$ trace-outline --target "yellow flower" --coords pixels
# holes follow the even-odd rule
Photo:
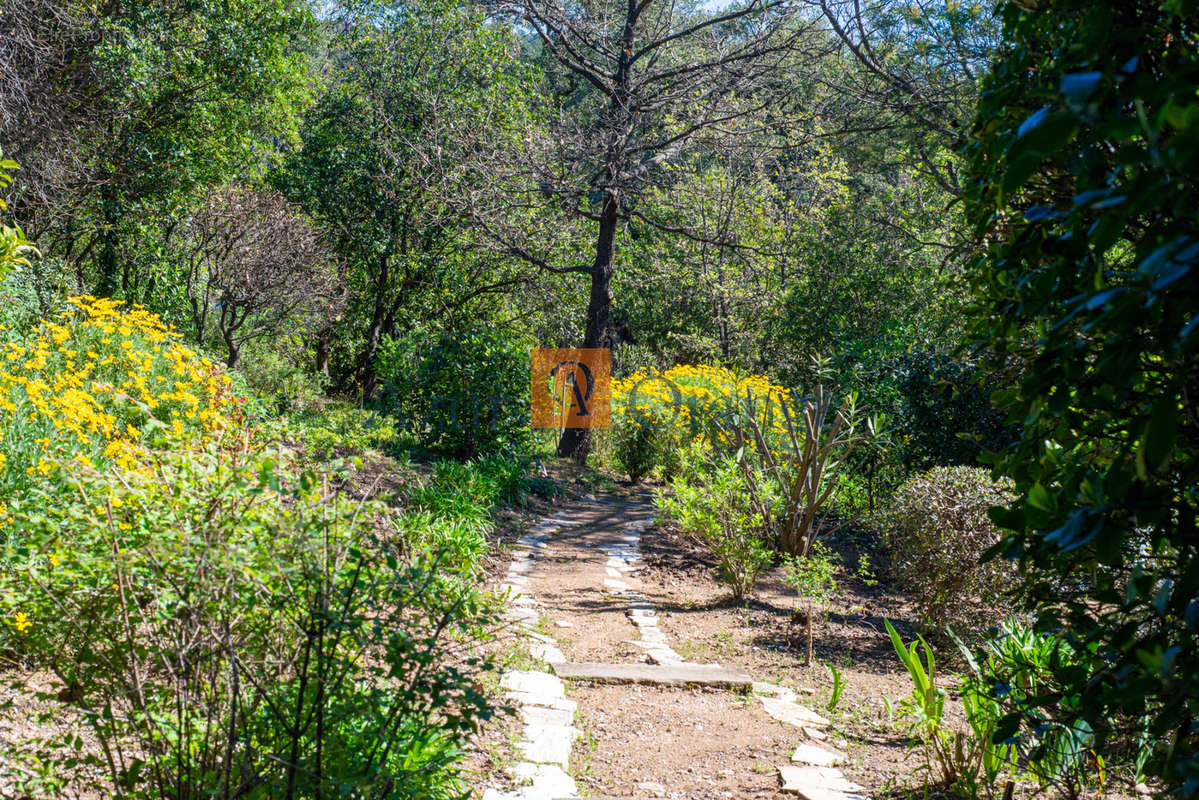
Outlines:
[[[23,633],[30,629],[32,625],[24,611],[19,611],[15,614],[13,622],[14,626],[19,633]]]

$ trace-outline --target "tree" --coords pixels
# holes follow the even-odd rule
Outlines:
[[[646,214],[639,201],[667,164],[697,150],[744,136],[749,125],[738,125],[769,110],[775,97],[771,84],[808,30],[784,0],[751,0],[711,14],[691,6],[652,0],[634,0],[608,5],[557,0],[485,0],[488,10],[533,32],[545,51],[577,84],[552,125],[552,145],[533,168],[536,190],[572,217],[589,221],[593,230],[592,258],[585,264],[556,264],[533,246],[509,245],[508,252],[552,273],[587,275],[589,290],[583,348],[611,348],[613,343],[613,277],[616,271],[617,241],[624,225],[634,221],[685,236],[689,231]],[[558,455],[584,459],[590,448],[590,430],[567,428],[559,442]]]
[[[339,295],[338,275],[310,222],[279,194],[231,184],[214,191],[189,223],[186,291],[198,343],[204,343],[211,322],[227,351],[226,365],[231,368],[237,365],[245,343],[279,332],[285,325],[312,323],[318,329]]]
[[[487,26],[480,15],[443,0],[396,2],[347,2],[336,9],[339,30],[332,43],[336,68],[328,89],[303,119],[301,143],[276,177],[276,184],[320,221],[330,243],[347,265],[351,313],[359,326],[356,332],[358,376],[365,399],[377,389],[376,362],[381,342],[417,322],[469,313],[473,305],[523,280],[471,239],[471,213],[486,213],[499,189],[487,165],[507,152],[531,123],[526,102],[526,77],[507,31]],[[471,212],[467,196],[478,207]]]
[[[15,270],[30,265],[29,257],[37,254],[36,248],[30,244],[19,227],[7,225],[0,220],[0,284]],[[2,149],[0,152],[0,189],[8,188],[13,182],[9,171],[19,168],[16,162],[4,158]],[[3,199],[0,199],[0,212],[7,211],[7,206]]]
[[[902,135],[909,157],[914,157],[926,179],[958,198],[963,193],[956,162],[948,156],[973,119],[977,98],[976,83],[986,71],[1000,43],[998,25],[989,3],[948,0],[916,0],[899,4],[889,0],[807,0],[820,10],[832,31],[840,41],[848,60],[841,70],[823,72],[821,80],[848,102],[844,110],[847,131],[862,128]]]
[[[1003,722],[997,738],[1015,734],[1023,722],[1032,733],[1047,718],[1100,737],[1143,737],[1148,769],[1175,796],[1199,795],[1199,404],[1199,188],[1199,50],[1196,38],[1199,10],[1194,2],[1089,3],[1084,0],[1062,0],[1035,8],[1019,1],[1002,5],[1006,54],[985,78],[977,116],[964,153],[969,162],[969,213],[986,249],[973,268],[977,306],[973,334],[993,372],[1005,374],[1014,386],[993,398],[1023,430],[1019,440],[996,456],[996,471],[1014,478],[1019,499],[992,517],[1007,531],[1003,553],[1022,562],[1029,578],[1024,593],[1042,628],[1071,643],[1079,663],[1054,665],[1061,691],[1031,698]]]
[[[4,0],[5,40],[0,45],[0,62],[12,68],[0,89],[0,137],[21,161],[41,165],[13,201],[13,209],[50,254],[75,267],[77,291],[93,280],[98,294],[134,294],[141,276],[132,273],[131,250],[145,243],[127,233],[150,219],[158,223],[154,238],[164,242],[177,229],[178,209],[233,174],[248,177],[258,171],[269,143],[288,139],[308,88],[307,57],[303,49],[314,25],[312,14],[301,0],[115,0],[105,3]]]

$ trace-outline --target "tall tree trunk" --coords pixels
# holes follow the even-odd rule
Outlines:
[[[619,221],[618,199],[609,194],[602,211],[596,249],[596,256],[591,272],[591,285],[583,348],[611,348],[611,305],[613,298],[611,290],[611,281],[614,271],[615,237]],[[557,453],[558,457],[569,457],[580,463],[585,462],[590,450],[592,441],[591,430],[583,428],[569,428],[564,430],[558,444]]]
[[[315,358],[315,369],[317,373],[327,378],[329,377],[329,363],[331,330],[327,328],[323,328],[317,334]]]
[[[390,263],[387,256],[381,256],[374,288],[374,307],[361,358],[360,380],[363,404],[373,397],[378,387],[376,363],[379,346],[385,330],[387,311],[385,295],[390,278]]]
[[[226,343],[228,354],[226,362],[227,369],[233,369],[237,367],[240,359],[240,346],[233,337],[226,337]]]
[[[384,324],[384,315],[380,306],[376,310],[369,325],[361,359],[361,365],[360,379],[363,403],[374,397],[378,383],[376,361]]]
[[[96,292],[98,297],[110,298],[114,296],[118,287],[117,241],[116,222],[117,224],[116,200],[107,189],[102,196],[102,218],[105,224],[100,237],[101,243],[98,257],[100,274]]]

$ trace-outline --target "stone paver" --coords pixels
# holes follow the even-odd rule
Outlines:
[[[577,797],[577,786],[567,771],[572,744],[580,733],[572,724],[578,704],[566,698],[564,684],[559,678],[548,673],[530,670],[516,670],[505,673],[500,680],[506,697],[515,704],[525,725],[523,736],[516,744],[517,751],[523,759],[512,766],[513,777],[528,784],[510,792],[489,788],[482,793],[483,800],[548,800]],[[575,524],[557,517],[550,517],[534,525],[513,547],[514,559],[507,572],[502,590],[510,594],[510,602],[501,617],[517,625],[524,637],[531,641],[530,650],[534,656],[549,663],[564,662],[565,658],[554,639],[535,630],[541,619],[540,604],[522,594],[535,565],[535,559],[546,551],[548,537],[553,531]]]
[[[775,697],[759,697],[765,711],[775,719],[798,728],[811,727],[828,727],[830,723],[827,719],[790,699]]]
[[[501,686],[514,692],[524,693],[535,696],[542,696],[549,700],[565,697],[562,682],[553,675],[545,672],[533,671],[512,671],[504,674],[501,680]]]
[[[564,769],[568,767],[570,754],[574,740],[580,735],[580,731],[572,726],[546,725],[533,723],[526,726],[524,736],[515,746],[526,762],[533,764],[549,764],[556,765]]]
[[[792,754],[791,761],[812,766],[833,766],[844,761],[845,755],[837,751],[814,744],[801,743]]]
[[[828,767],[801,767],[787,766],[779,768],[783,791],[794,793],[808,800],[855,800],[865,797],[866,788],[846,779],[839,769]]]
[[[553,665],[554,672],[562,678],[603,683],[633,683],[680,687],[698,685],[716,688],[747,690],[752,682],[751,676],[744,670],[713,665],[681,664],[659,666],[639,664],[614,664],[594,662],[568,662]]]

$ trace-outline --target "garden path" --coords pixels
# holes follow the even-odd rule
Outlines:
[[[822,742],[829,721],[799,703],[794,690],[756,681],[736,664],[696,664],[673,649],[646,597],[639,573],[641,533],[653,524],[654,508],[648,493],[612,494],[573,504],[531,526],[513,547],[514,558],[501,586],[514,596],[505,615],[513,623],[511,633],[526,640],[534,657],[546,663],[549,670],[513,670],[502,677],[507,699],[517,707],[523,727],[507,777],[493,776],[477,789],[483,800],[548,800],[581,796],[686,800],[798,796],[814,800],[858,800],[867,790],[847,780],[835,766],[843,756]]]

